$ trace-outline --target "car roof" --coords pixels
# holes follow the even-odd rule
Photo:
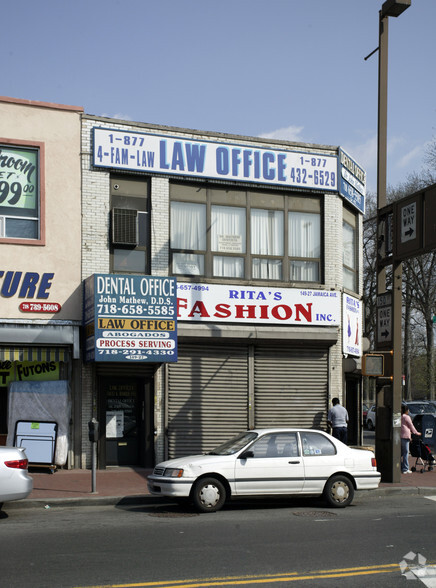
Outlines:
[[[314,432],[314,431],[323,433],[324,431],[317,429],[304,428],[290,427],[279,427],[275,428],[255,429],[248,430],[245,432],[249,433],[253,432],[262,435],[267,433],[294,432]]]

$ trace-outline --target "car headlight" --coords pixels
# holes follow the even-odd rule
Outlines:
[[[184,469],[174,468],[166,468],[164,474],[165,477],[172,477],[179,478],[183,476]]]

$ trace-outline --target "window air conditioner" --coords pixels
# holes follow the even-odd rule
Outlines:
[[[136,246],[138,243],[138,233],[137,212],[136,210],[115,208],[112,211],[112,244],[117,245],[125,245]]]

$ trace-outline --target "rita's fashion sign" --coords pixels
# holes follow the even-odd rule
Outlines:
[[[341,324],[340,301],[340,293],[335,291],[290,289],[282,288],[267,288],[185,283],[177,283],[177,320],[182,321],[199,321],[237,323],[261,323],[312,326],[337,326]]]

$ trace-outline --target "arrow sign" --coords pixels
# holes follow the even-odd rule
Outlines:
[[[377,297],[377,348],[391,347],[392,343],[392,296],[389,292],[385,294],[382,294]]]
[[[416,200],[415,202],[411,202],[401,208],[401,244],[411,240],[415,238],[416,232],[417,212]]]

